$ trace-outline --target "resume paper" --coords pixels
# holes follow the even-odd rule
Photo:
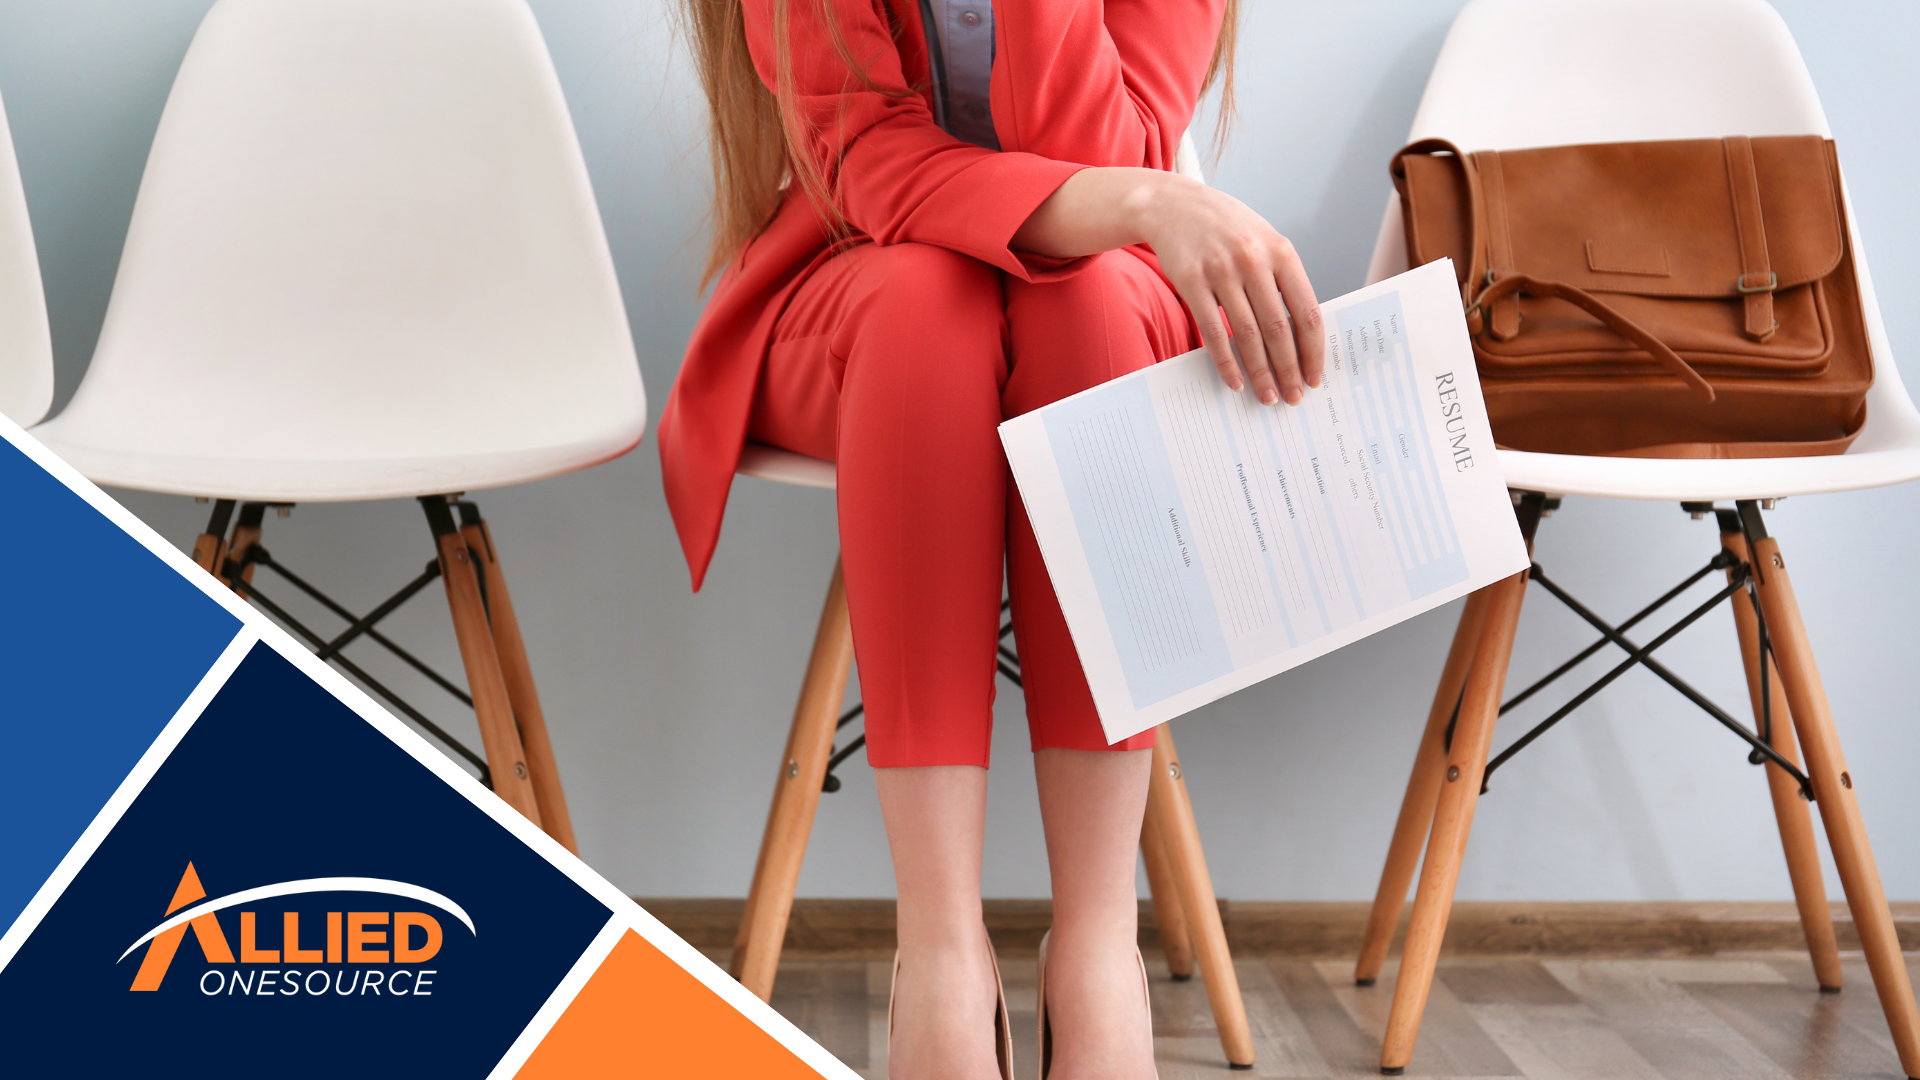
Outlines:
[[[1325,379],[1296,406],[1262,406],[1251,391],[1229,391],[1203,349],[1168,360],[1001,424],[1000,434],[1110,742],[1139,732],[1525,569],[1528,559],[1495,453],[1451,261],[1440,260],[1321,305],[1329,351]]]

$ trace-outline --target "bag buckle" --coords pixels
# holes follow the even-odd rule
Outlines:
[[[1479,288],[1474,294],[1474,299],[1466,308],[1464,314],[1469,319],[1486,309],[1486,305],[1482,299],[1487,291],[1495,284],[1501,272],[1497,268],[1489,267],[1485,272]]]
[[[1749,287],[1746,283],[1748,277],[1756,275],[1743,274],[1736,282],[1736,288],[1739,293],[1748,295],[1763,293],[1770,293],[1777,290],[1779,286],[1777,273],[1768,271],[1766,284],[1759,286]]]

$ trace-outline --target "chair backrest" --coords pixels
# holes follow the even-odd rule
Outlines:
[[[1176,152],[1175,166],[1173,171],[1202,183],[1206,182],[1200,156],[1191,129],[1187,129],[1183,134]]]
[[[1468,149],[1643,140],[1831,132],[1803,60],[1780,15],[1759,0],[1477,0],[1459,13],[1438,57],[1413,125],[1412,139],[1444,135]]]
[[[596,460],[631,448],[645,424],[644,394],[608,247],[567,107],[537,25],[523,0],[219,0],[203,21],[177,76],[152,146],[97,351],[71,407],[47,427],[61,441],[162,456],[288,460],[431,459],[593,446]]]
[[[1469,150],[1623,141],[1721,137],[1727,135],[1832,134],[1801,53],[1780,15],[1761,0],[1472,0],[1457,17],[1437,58],[1408,139],[1444,137]],[[1853,228],[1856,262],[1876,366],[1866,425],[1849,455],[1911,445],[1920,439],[1920,416],[1904,389],[1888,343],[1857,227]],[[1390,206],[1370,278],[1406,259],[1397,201]]]
[[[54,382],[49,327],[34,241],[4,105],[0,101],[0,413],[25,428],[43,417],[52,400]]]

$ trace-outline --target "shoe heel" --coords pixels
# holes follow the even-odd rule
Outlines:
[[[989,937],[988,953],[996,985],[995,1043],[999,1074],[1002,1080],[1013,1080],[1013,1047],[1009,1013],[1006,1004],[1004,985],[991,942]]]
[[[894,1013],[900,964],[900,952],[896,949],[892,970],[892,975],[890,983],[887,1023],[887,1047],[890,1060],[891,1052],[891,1038],[893,1029]]]
[[[1046,1080],[1051,1065],[1051,1034],[1048,1020],[1045,987],[1045,978],[1047,950],[1050,931],[1043,935],[1039,946],[1036,971],[1037,1042],[1039,1063],[1038,1075],[1040,1080]]]
[[[1149,1038],[1152,1038],[1152,1025],[1151,1002],[1150,980],[1144,964],[1144,958],[1136,947],[1136,957],[1143,986],[1143,994],[1147,1010],[1147,1018]]]

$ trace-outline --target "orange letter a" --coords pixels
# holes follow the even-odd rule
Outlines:
[[[211,963],[234,963],[235,959],[214,914],[210,912],[158,935],[152,940],[130,990],[137,991],[153,991],[158,989],[179,946],[188,930],[192,930],[207,961]],[[187,905],[207,896],[190,862],[166,911],[169,915]]]

